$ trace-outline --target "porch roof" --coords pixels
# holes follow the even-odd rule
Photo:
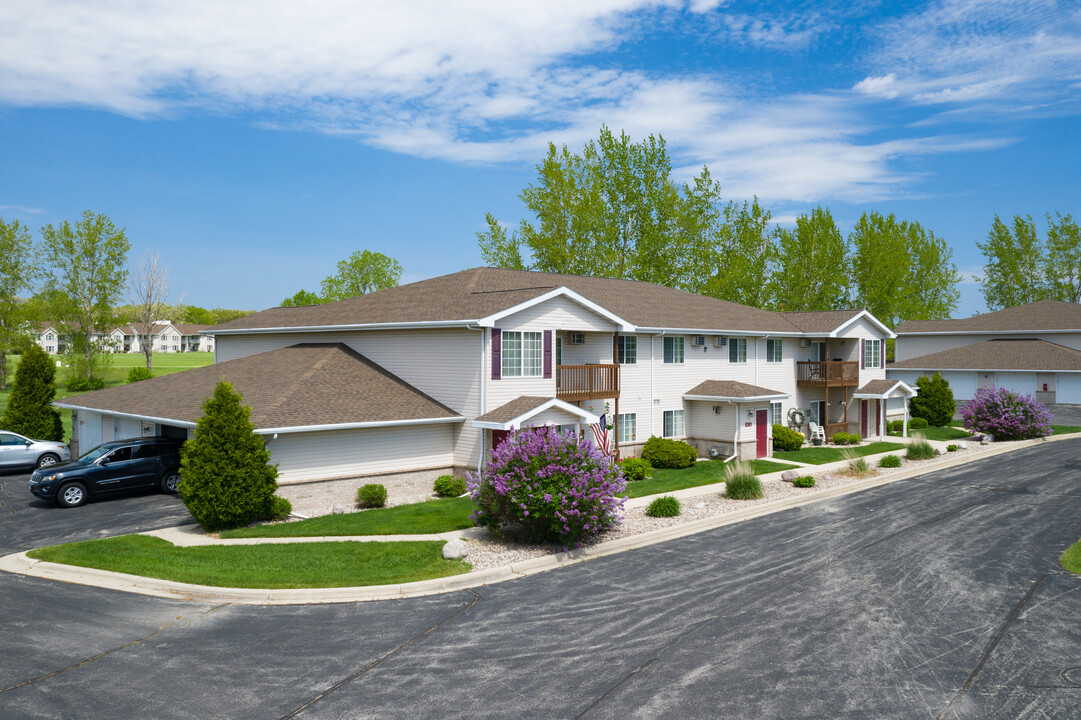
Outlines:
[[[472,423],[474,427],[485,429],[508,430],[521,427],[527,421],[545,411],[552,408],[563,411],[578,418],[580,423],[595,424],[601,420],[598,415],[556,398],[531,396],[521,396],[476,418]]]
[[[918,391],[900,380],[878,379],[869,382],[855,392],[852,397],[856,399],[887,399],[891,397],[916,397]]]
[[[695,400],[741,402],[749,402],[788,399],[789,395],[781,392],[737,381],[725,380],[707,380],[696,386],[683,395],[684,399]]]

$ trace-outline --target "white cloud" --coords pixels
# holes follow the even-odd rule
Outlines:
[[[30,207],[19,205],[0,205],[0,212],[10,212],[25,215],[42,215],[46,214],[46,210],[44,208],[36,207]]]

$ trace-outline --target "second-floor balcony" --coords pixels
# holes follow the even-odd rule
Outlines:
[[[560,400],[575,402],[584,400],[618,398],[620,394],[620,366],[616,364],[587,364],[583,365],[556,365],[556,395]]]
[[[847,387],[859,385],[859,363],[854,361],[797,361],[797,386],[812,387]]]

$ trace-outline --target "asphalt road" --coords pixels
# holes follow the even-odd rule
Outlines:
[[[0,574],[0,717],[317,718],[533,717],[540,718],[1078,718],[1081,704],[1081,576],[1068,575],[1057,564],[1061,551],[1081,536],[1081,442],[1067,440],[532,577],[450,595],[386,602],[287,607],[215,606],[157,599]]]

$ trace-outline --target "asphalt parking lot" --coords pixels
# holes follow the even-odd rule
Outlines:
[[[1081,694],[1081,577],[1065,573],[1057,562],[1062,550],[1081,536],[1081,440],[1056,442],[548,573],[465,592],[406,600],[334,605],[270,607],[201,604],[160,599],[0,574],[5,620],[0,626],[0,717],[307,718],[533,717],[540,718],[1078,718]],[[163,499],[147,495],[130,505]]]

